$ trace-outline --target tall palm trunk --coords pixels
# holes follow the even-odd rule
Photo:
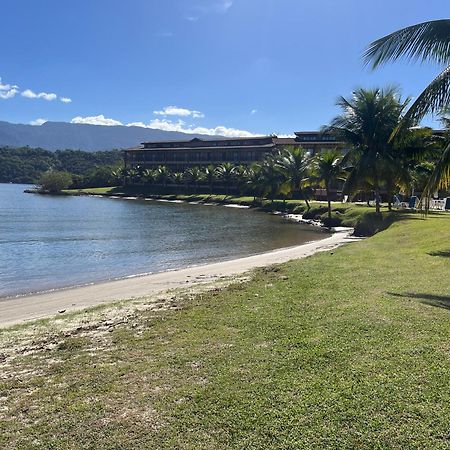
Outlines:
[[[300,194],[303,198],[307,206],[307,210],[310,210],[310,205],[306,195],[304,193],[302,189],[300,187],[299,192]]]
[[[380,189],[378,185],[379,184],[376,184],[375,189],[375,201],[376,213],[379,214],[381,213],[380,204]]]
[[[332,212],[331,207],[330,190],[330,183],[329,180],[326,184],[326,194],[328,206],[328,218],[331,219],[331,214]]]

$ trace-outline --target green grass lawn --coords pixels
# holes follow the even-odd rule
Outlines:
[[[176,310],[140,312],[131,323],[119,325],[111,332],[92,331],[58,336],[58,345],[22,355],[0,367],[0,449],[396,449],[449,449],[450,441],[450,214],[436,214],[425,220],[412,215],[371,238],[312,257],[257,271],[250,281],[188,299],[178,298]],[[2,331],[0,339],[8,339],[9,331]]]

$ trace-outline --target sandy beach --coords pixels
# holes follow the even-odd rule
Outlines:
[[[210,283],[218,279],[240,274],[255,268],[285,262],[293,259],[304,258],[317,252],[329,250],[352,240],[350,230],[342,230],[324,239],[293,247],[281,249],[247,257],[177,270],[104,282],[78,287],[69,288],[42,293],[4,299],[0,299],[0,327],[4,327],[74,311],[106,303],[158,294],[168,290],[204,283]]]

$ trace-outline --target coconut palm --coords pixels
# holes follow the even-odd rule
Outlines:
[[[236,171],[236,167],[231,163],[227,162],[219,165],[216,169],[217,178],[223,183],[225,187],[225,192],[228,196],[229,189],[233,182],[235,178]]]
[[[209,192],[211,196],[212,195],[214,184],[217,178],[216,168],[212,165],[209,165],[203,169],[203,177],[204,181],[208,184],[209,188]]]
[[[171,178],[173,182],[177,185],[181,185],[183,182],[183,173],[179,172],[176,172],[172,174]]]
[[[446,129],[445,138],[446,144],[436,163],[423,192],[423,197],[427,197],[430,198],[436,191],[448,189],[450,186],[450,118],[448,118],[449,110],[448,108],[442,112],[441,121]]]
[[[143,183],[147,184],[151,184],[155,181],[156,177],[156,174],[154,170],[150,169],[144,169],[142,173],[142,178]]]
[[[166,166],[159,166],[156,170],[155,175],[156,181],[161,184],[165,187],[167,186],[167,182],[169,181],[171,177],[171,173],[170,169]]]
[[[423,197],[431,198],[431,197],[436,191],[448,189],[450,186],[450,142],[444,150],[441,157],[436,164],[432,173],[427,183],[423,192]]]
[[[277,168],[283,176],[291,194],[298,192],[303,199],[305,200],[308,210],[310,209],[307,192],[304,188],[309,183],[311,164],[311,156],[301,147],[295,147],[291,149],[284,149],[277,155],[276,164]]]
[[[279,161],[279,155],[268,155],[263,161],[261,165],[261,171],[262,183],[264,195],[270,199],[273,206],[274,199],[280,194],[284,194],[288,193],[290,184],[284,172],[280,170]]]
[[[436,77],[415,100],[405,115],[403,124],[417,123],[428,113],[438,113],[450,107],[450,18],[425,22],[404,28],[394,32],[371,43],[364,55],[365,63],[370,63],[374,69],[389,61],[393,61],[403,57],[409,60],[418,60],[422,62],[431,62],[443,66],[443,70]],[[429,195],[441,188],[447,188],[450,184],[450,144],[444,151],[430,179],[424,194]]]
[[[120,168],[112,170],[111,174],[111,178],[112,178],[114,184],[125,184],[126,173],[126,169],[123,167],[121,168]]]
[[[248,182],[248,180],[251,175],[251,170],[248,166],[242,165],[240,165],[236,167],[235,172],[235,183],[238,189],[241,196],[244,195],[244,192],[248,186],[247,180]]]
[[[425,89],[412,104],[405,115],[406,120],[417,123],[428,113],[440,112],[450,105],[450,19],[444,19],[425,22],[404,28],[394,32],[371,43],[364,55],[365,62],[375,68],[387,62],[403,57],[409,60],[418,60],[422,62],[431,62],[446,66],[441,72]]]
[[[139,172],[133,168],[129,168],[131,169],[126,169],[125,176],[125,180],[128,180],[130,184],[133,184],[137,182],[139,178]]]
[[[199,182],[203,179],[203,174],[201,170],[197,167],[192,167],[186,169],[183,175],[183,177],[186,182],[188,186],[188,190],[191,185],[194,185],[194,192],[197,192]]]
[[[342,110],[342,114],[334,118],[331,123],[325,130],[334,134],[352,146],[345,158],[345,162],[353,160],[354,163],[344,186],[344,192],[351,193],[360,190],[362,182],[372,184],[375,195],[376,212],[380,214],[381,196],[381,188],[383,177],[383,170],[387,160],[395,158],[395,142],[390,139],[392,134],[402,119],[408,100],[402,102],[396,88],[390,87],[386,89],[376,89],[366,90],[361,88],[355,91],[351,99],[339,97],[337,104]]]
[[[332,185],[339,180],[344,180],[346,173],[342,165],[343,156],[341,151],[336,149],[332,150],[329,150],[314,157],[313,162],[313,180],[318,182],[319,185],[325,188],[328,206],[328,217],[331,218],[331,194],[330,194]]]
[[[264,179],[261,164],[254,164],[248,169],[246,182],[249,188],[253,195],[253,202],[256,202],[256,198],[261,198],[264,194]]]

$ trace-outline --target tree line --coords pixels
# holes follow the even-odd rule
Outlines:
[[[328,126],[323,127],[323,132],[334,134],[339,140],[347,143],[350,150],[344,154],[337,149],[319,154],[313,157],[300,147],[294,148],[285,148],[274,154],[268,154],[264,160],[251,166],[234,166],[230,162],[214,167],[191,167],[180,173],[172,173],[165,165],[153,170],[137,167],[123,172],[124,182],[129,184],[158,185],[166,186],[170,184],[185,185],[188,192],[195,192],[201,186],[208,185],[211,193],[219,185],[228,194],[231,189],[240,193],[272,199],[296,197],[304,199],[307,204],[319,187],[324,190],[331,214],[331,192],[338,190],[352,198],[361,193],[373,200],[379,213],[382,200],[387,201],[390,207],[395,194],[421,194],[428,196],[441,189],[441,195],[445,194],[448,185],[436,173],[447,147],[449,132],[435,132],[430,128],[421,128],[412,126],[400,128],[404,122],[409,99],[402,100],[400,93],[394,86],[383,89],[357,89],[351,98],[341,97],[337,103],[342,113],[335,117]],[[444,123],[448,125],[448,120],[443,117]]]
[[[70,173],[73,181],[78,186],[101,185],[108,182],[108,175],[111,171],[120,169],[123,164],[123,157],[119,150],[93,152],[88,152],[77,150],[60,150],[53,152],[39,148],[22,147],[18,148],[5,147],[0,149],[0,183],[37,183],[46,171],[61,171]]]

